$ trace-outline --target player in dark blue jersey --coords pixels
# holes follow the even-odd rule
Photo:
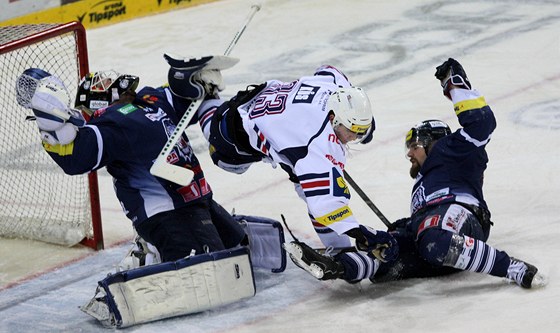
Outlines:
[[[139,78],[132,75],[122,75],[112,70],[87,74],[80,82],[75,107],[92,115],[87,124],[78,112],[70,108],[70,99],[63,83],[55,77],[40,69],[33,68],[25,71],[18,81],[18,97],[20,104],[33,109],[40,131],[44,148],[59,166],[69,175],[87,173],[105,167],[114,179],[114,189],[126,215],[132,222],[135,229],[142,238],[156,247],[163,261],[173,261],[190,255],[220,250],[238,245],[245,236],[243,229],[219,204],[212,200],[212,191],[185,133],[170,155],[168,162],[192,170],[194,174],[191,184],[182,186],[152,175],[149,170],[181,116],[196,96],[191,99],[178,97],[166,86],[157,88],[145,87],[137,91]],[[220,82],[215,83],[205,88],[216,89]]]
[[[136,239],[135,245],[117,267],[118,272],[99,282],[95,297],[81,309],[103,323],[111,325],[127,325],[201,311],[255,295],[253,267],[270,269],[274,272],[283,272],[286,264],[286,256],[281,247],[284,239],[281,225],[277,221],[253,216],[242,215],[232,216],[212,199],[212,191],[185,133],[183,133],[167,158],[167,163],[191,170],[194,176],[188,185],[180,185],[150,174],[150,170],[181,118],[194,101],[205,95],[212,99],[217,91],[223,89],[220,70],[231,67],[237,60],[221,56],[212,56],[183,60],[166,57],[167,61],[181,63],[181,68],[171,68],[173,78],[168,85],[156,88],[145,87],[137,91],[139,78],[132,75],[122,75],[110,70],[87,74],[79,84],[75,107],[92,117],[86,122],[79,111],[70,107],[71,99],[65,86],[58,78],[40,69],[32,68],[25,70],[16,83],[17,100],[20,105],[33,110],[45,151],[69,175],[86,173],[105,167],[114,178],[114,189],[124,211],[140,237]],[[119,285],[111,289],[108,285]]]
[[[445,96],[453,102],[455,111],[462,128],[452,133],[448,125],[439,120],[426,120],[411,128],[406,135],[406,155],[411,163],[410,175],[415,179],[411,203],[411,217],[399,220],[393,226],[391,232],[399,244],[399,256],[396,261],[385,263],[381,262],[373,277],[376,281],[444,275],[460,271],[471,271],[506,278],[525,288],[532,288],[536,275],[538,281],[542,279],[535,266],[511,257],[505,252],[494,248],[486,243],[492,225],[488,208],[483,196],[483,177],[488,161],[485,148],[496,125],[496,120],[492,111],[481,94],[473,89],[461,65],[451,57],[437,68],[435,75],[441,83]],[[336,267],[334,258],[312,254],[308,247],[307,251],[320,265]]]

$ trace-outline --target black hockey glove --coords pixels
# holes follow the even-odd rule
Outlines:
[[[399,250],[397,242],[392,235],[387,232],[373,229],[360,224],[359,228],[353,229],[346,233],[351,237],[355,238],[358,250],[367,252],[368,256],[374,257],[383,262],[390,262],[395,260],[398,256]]]
[[[401,218],[392,223],[388,228],[389,233],[390,232],[398,230],[402,230],[406,229],[407,224],[410,222],[410,217],[404,217],[406,218]]]
[[[443,93],[447,98],[451,100],[450,94],[449,92],[452,85],[461,88],[471,90],[472,86],[463,68],[459,62],[452,58],[449,59],[436,68],[435,76],[440,82],[443,89]]]

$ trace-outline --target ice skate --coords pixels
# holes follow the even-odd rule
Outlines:
[[[304,243],[300,242],[291,242],[289,243],[284,243],[284,248],[287,252],[294,263],[295,264],[309,273],[316,278],[322,280],[326,280],[342,278],[344,272],[344,268],[342,264],[336,261],[330,256],[320,254]]]
[[[528,289],[532,288],[533,284],[533,280],[537,277],[537,281],[539,278],[537,273],[538,271],[537,267],[518,259],[511,257],[511,262],[507,274],[506,278],[514,282],[520,286],[524,288]]]

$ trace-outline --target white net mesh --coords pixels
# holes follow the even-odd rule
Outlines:
[[[25,69],[32,67],[40,68],[59,77],[68,88],[71,95],[75,97],[79,75],[75,33],[68,33],[13,49],[13,41],[26,39],[30,36],[56,26],[49,24],[0,27],[0,216],[0,236],[28,238],[42,241],[70,246],[93,234],[88,181],[87,176],[66,176],[42,148],[36,123],[24,120],[32,112],[18,105],[15,88],[17,79]],[[13,50],[7,52],[7,45]]]
[[[18,77],[17,82],[15,87],[16,89],[16,99],[18,104],[27,108],[31,108],[31,100],[36,89],[37,88],[38,80],[34,78],[24,74]]]

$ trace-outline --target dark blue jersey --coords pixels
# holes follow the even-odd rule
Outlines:
[[[168,159],[169,163],[182,166],[194,172],[193,182],[185,187],[151,175],[149,170],[173,131],[177,122],[188,106],[190,102],[173,96],[168,88],[155,88],[145,87],[139,91],[133,102],[129,104],[114,104],[104,109],[97,110],[93,118],[83,127],[79,128],[77,136],[71,144],[52,146],[44,144],[45,149],[59,166],[68,174],[82,174],[105,167],[113,177],[116,194],[126,215],[136,224],[158,213],[205,201],[211,196],[211,191],[186,135],[181,138]]]
[[[496,125],[494,114],[481,95],[475,90],[453,89],[451,95],[459,122],[462,128],[453,133],[438,140],[432,147],[416,178],[412,193],[411,208],[412,214],[427,206],[431,206],[451,202],[461,202],[487,208],[483,193],[483,177],[488,161],[487,154],[485,148]]]

